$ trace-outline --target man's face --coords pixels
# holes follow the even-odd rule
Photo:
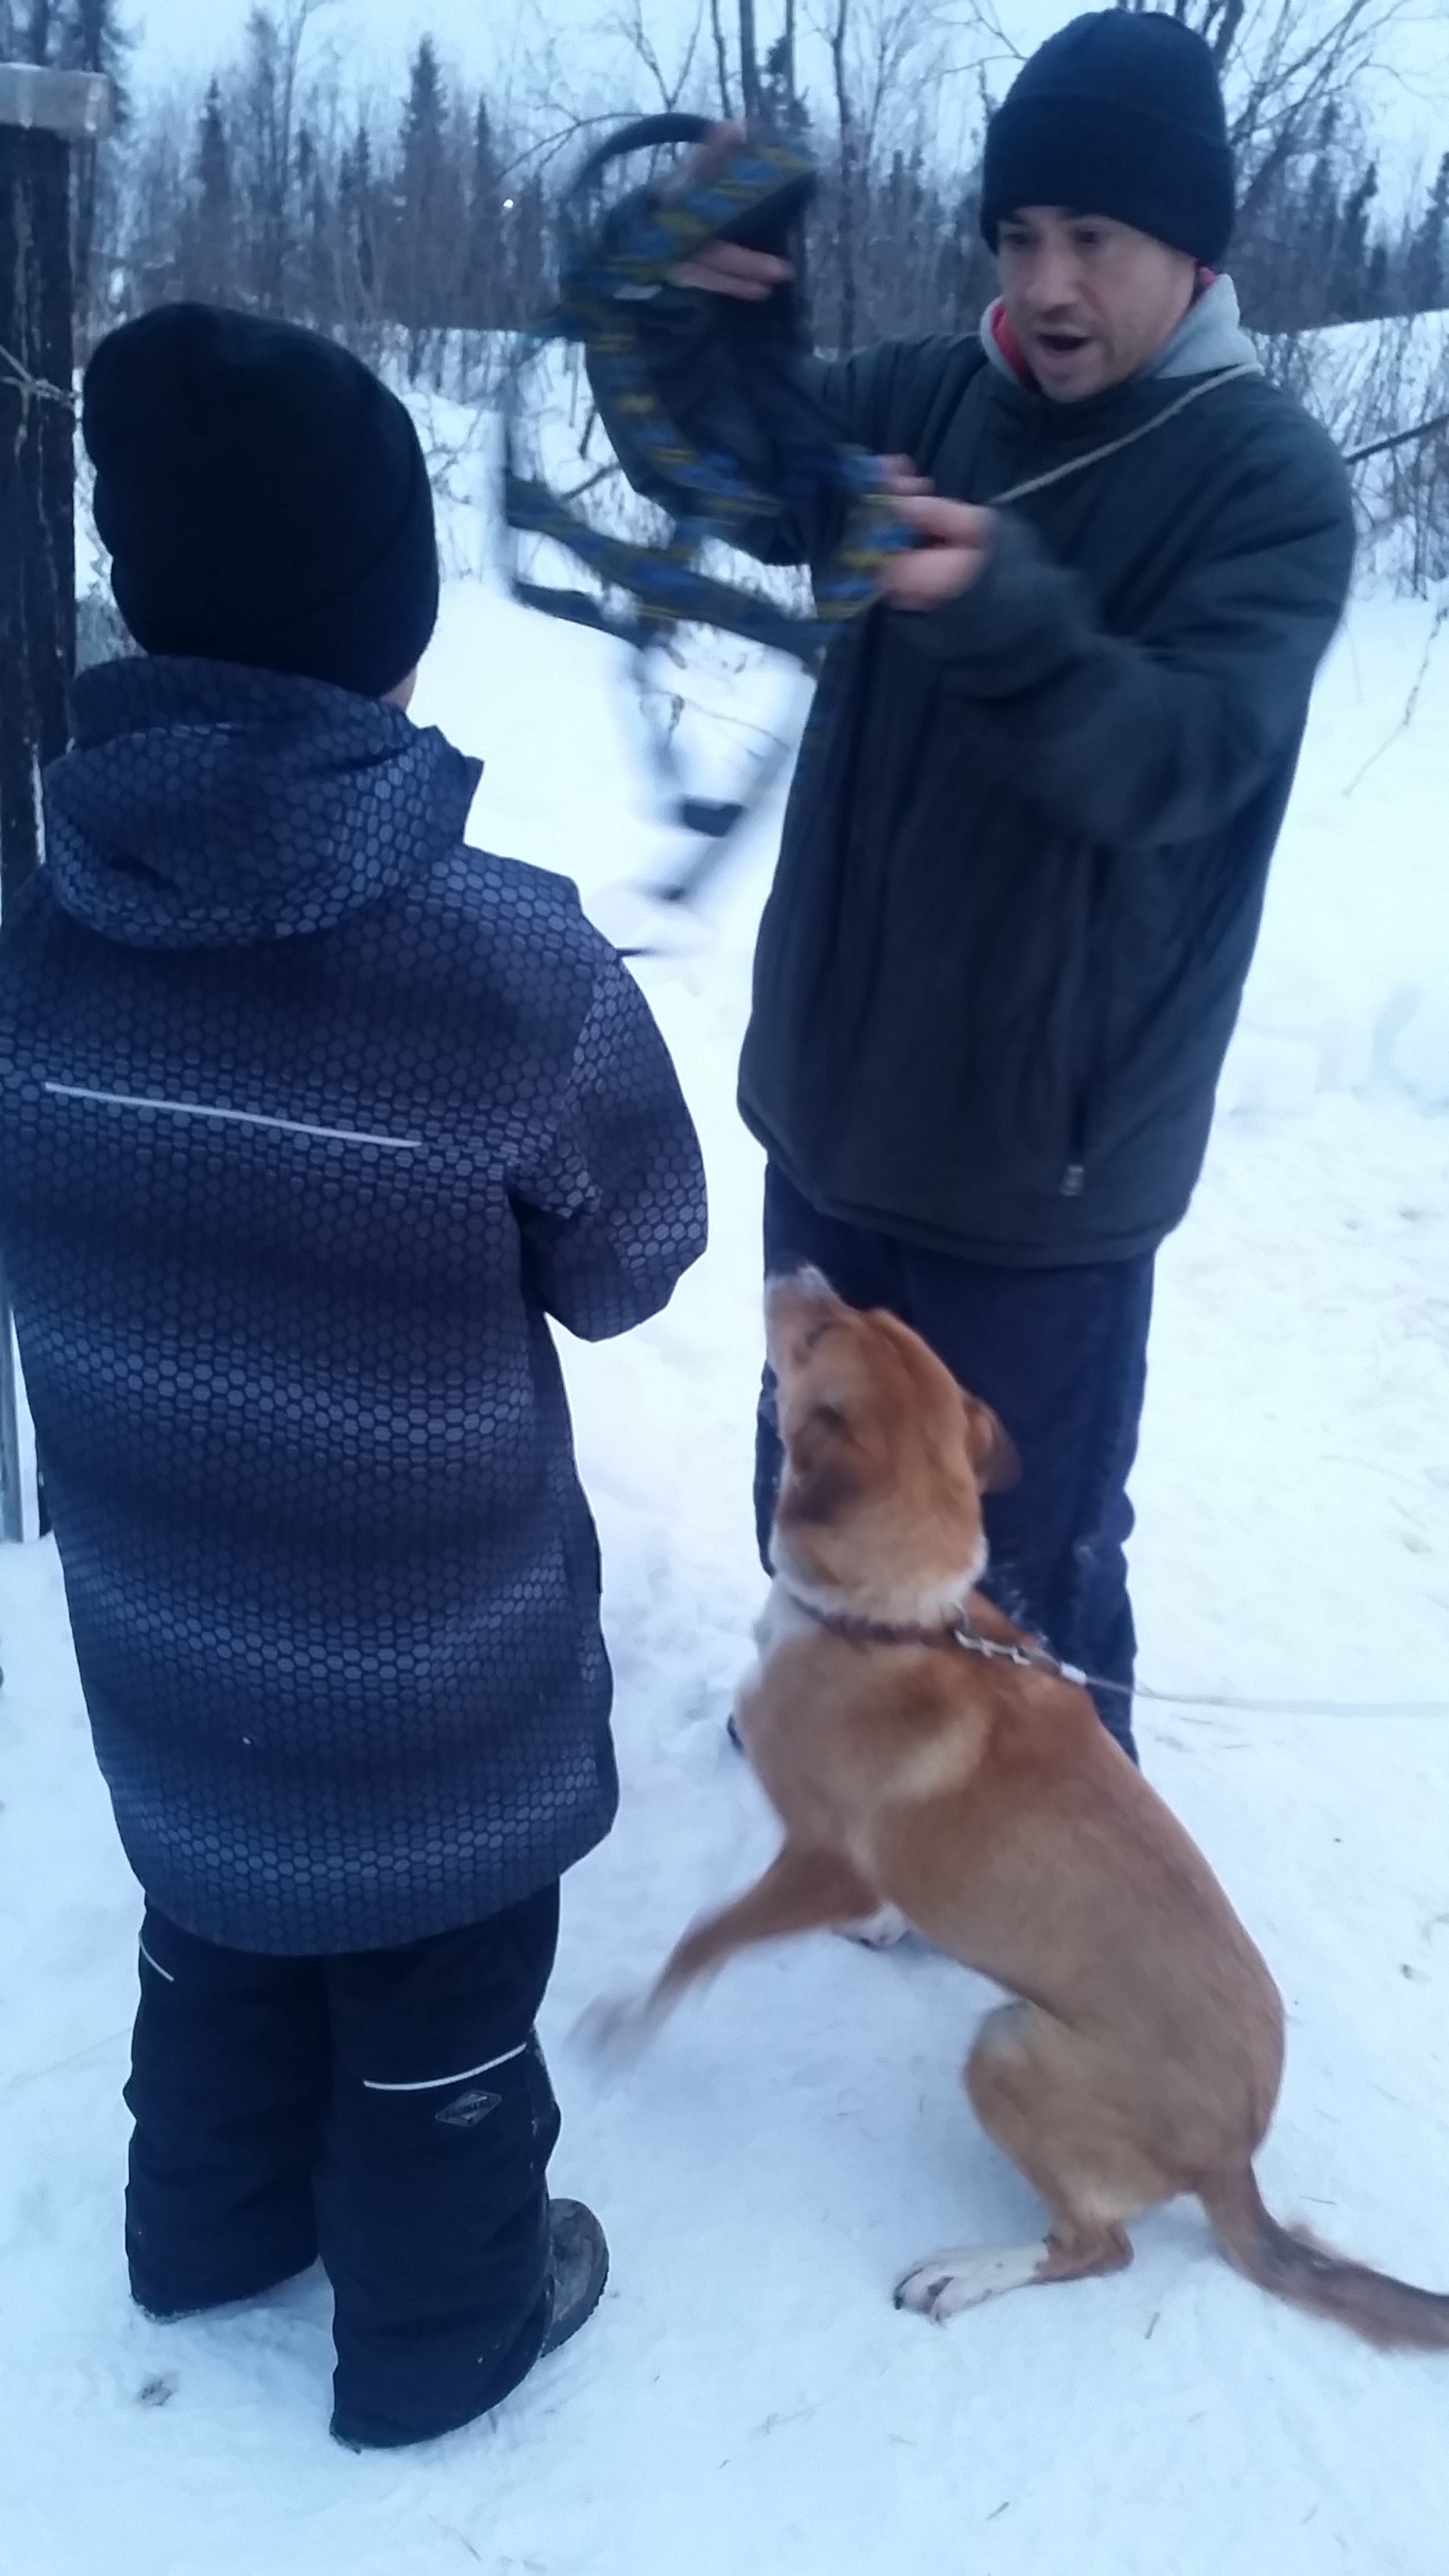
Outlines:
[[[1190,257],[1121,222],[1058,208],[1031,207],[1016,211],[1000,223],[998,257],[1004,305],[1024,355],[1045,395],[1059,402],[1082,401],[1128,379],[1154,358],[1189,310],[1195,292],[1196,266]]]

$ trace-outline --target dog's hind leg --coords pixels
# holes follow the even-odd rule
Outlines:
[[[1126,2268],[1133,2259],[1130,2241],[1119,2227],[1102,2227],[1085,2233],[1059,2234],[1055,2227],[1048,2237],[1016,2246],[991,2248],[963,2247],[945,2250],[912,2269],[897,2285],[894,2295],[895,2306],[928,2316],[933,2322],[944,2323],[954,2315],[1018,2287],[1086,2277]]]
[[[1017,2287],[1109,2273],[1131,2264],[1133,2248],[1121,2222],[1170,2197],[1176,2187],[1140,2148],[1072,2034],[1033,2004],[1017,2003],[1001,2007],[985,2019],[967,2065],[967,2089],[985,2131],[1043,2196],[1049,2213],[1049,2231],[1033,2243],[1006,2248],[952,2248],[914,2267],[896,2288],[896,2303],[939,2321]]]

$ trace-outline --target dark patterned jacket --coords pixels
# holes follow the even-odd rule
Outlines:
[[[627,971],[585,921],[568,883],[462,844],[478,766],[395,709],[325,685],[204,662],[157,659],[105,664],[76,686],[77,745],[46,776],[48,865],[10,905],[0,938],[0,1236],[96,1748],[131,1865],[156,1904],[202,1936],[250,1950],[301,1953],[396,1945],[500,1909],[558,1875],[606,1833],[617,1802],[596,1555],[547,1316],[590,1340],[622,1332],[660,1308],[705,1241],[699,1149],[660,1036]]]

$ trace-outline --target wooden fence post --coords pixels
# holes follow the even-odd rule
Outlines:
[[[67,698],[75,656],[74,445],[74,331],[70,196],[70,146],[106,135],[114,119],[114,89],[104,76],[0,63],[0,917],[23,881],[43,860],[39,773],[67,744]],[[8,1300],[0,1272],[0,1538],[31,1536],[38,1526],[33,1467],[29,1464]]]

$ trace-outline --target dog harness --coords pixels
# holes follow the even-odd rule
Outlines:
[[[718,241],[783,252],[817,183],[816,164],[795,144],[765,135],[746,137],[709,173],[639,189],[599,220],[599,183],[619,159],[666,146],[697,143],[713,130],[704,118],[670,113],[628,123],[590,155],[562,201],[558,300],[553,311],[520,338],[502,396],[504,565],[512,595],[525,605],[616,637],[631,647],[654,760],[673,792],[673,819],[711,843],[730,835],[763,794],[789,747],[755,769],[749,792],[729,800],[691,794],[679,774],[673,736],[651,713],[663,693],[652,684],[651,658],[679,626],[699,623],[794,658],[813,678],[833,634],[873,603],[884,561],[912,540],[893,510],[880,461],[845,441],[764,334],[752,366],[751,393],[781,464],[774,493],[757,491],[727,456],[696,448],[668,417],[654,389],[639,340],[639,314],[667,285],[671,271]],[[592,377],[661,481],[685,499],[661,543],[634,542],[593,524],[575,506],[597,476],[562,496],[522,464],[527,379],[542,354],[560,342],[584,349]],[[703,569],[701,557],[709,544],[737,545],[751,523],[767,524],[780,504],[813,500],[823,491],[839,496],[843,529],[832,556],[813,571],[813,614],[805,615]],[[524,577],[517,542],[523,536],[551,538],[596,578],[599,590],[570,588]],[[701,870],[698,862],[662,893],[673,901],[689,895]]]

